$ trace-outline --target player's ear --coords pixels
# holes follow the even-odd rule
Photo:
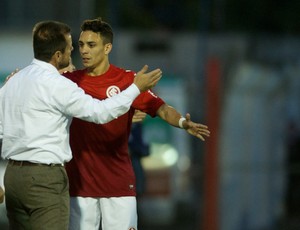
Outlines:
[[[106,45],[105,43],[104,51],[105,49],[105,54],[109,54],[111,52],[112,48],[112,44],[111,43],[107,43]]]

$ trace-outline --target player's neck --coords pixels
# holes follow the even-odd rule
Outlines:
[[[98,76],[103,74],[107,72],[110,66],[110,63],[108,62],[104,62],[106,63],[101,63],[101,64],[94,68],[87,68],[87,72],[89,76]]]

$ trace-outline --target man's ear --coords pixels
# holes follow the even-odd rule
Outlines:
[[[112,44],[111,43],[107,43],[107,45],[106,43],[104,49],[105,51],[106,56],[107,55],[111,52],[112,48]]]
[[[62,55],[61,51],[56,51],[54,54],[56,60],[59,61],[61,60],[62,56]]]
[[[61,62],[62,55],[61,51],[56,51],[53,55],[50,61],[50,64],[54,65],[57,69],[59,66],[60,60]]]

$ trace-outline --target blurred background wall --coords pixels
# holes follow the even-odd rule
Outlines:
[[[202,142],[188,135],[181,130],[170,127],[156,119],[145,119],[144,135],[151,147],[151,155],[142,160],[146,173],[146,191],[139,201],[141,222],[140,229],[205,230],[259,230],[300,229],[300,89],[300,42],[299,37],[300,31],[299,22],[300,2],[296,0],[283,1],[267,0],[240,1],[236,0],[197,0],[180,1],[162,0],[111,0],[107,1],[85,0],[26,0],[0,0],[0,75],[2,83],[8,74],[16,68],[21,68],[29,64],[33,58],[31,40],[31,29],[37,21],[49,19],[62,21],[72,26],[74,47],[73,60],[78,69],[82,66],[77,47],[80,25],[83,20],[101,17],[112,25],[115,35],[111,63],[127,69],[139,70],[146,63],[152,68],[160,67],[164,73],[164,77],[154,90],[182,113],[191,112],[192,119],[208,125],[211,131],[211,136],[206,142]],[[0,207],[0,229],[7,229],[7,223],[4,203]],[[6,162],[2,160],[0,169],[1,185]]]

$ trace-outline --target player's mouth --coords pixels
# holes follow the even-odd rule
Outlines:
[[[90,58],[82,58],[82,62],[85,63],[89,62],[90,60]]]

